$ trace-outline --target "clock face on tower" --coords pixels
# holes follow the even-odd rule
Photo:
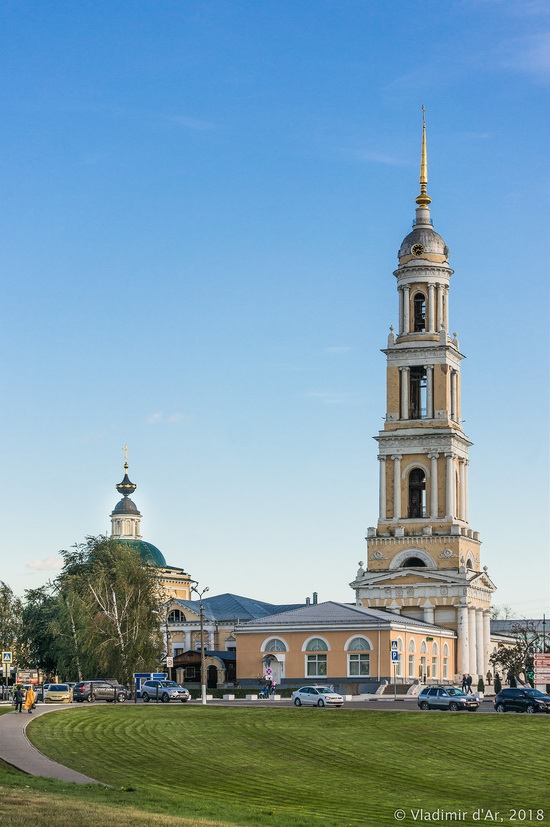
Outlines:
[[[412,246],[411,251],[415,256],[420,256],[424,252],[424,248],[422,244],[418,243],[417,243]]]

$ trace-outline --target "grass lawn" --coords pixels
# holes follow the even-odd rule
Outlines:
[[[34,745],[55,759],[110,785],[111,789],[33,780],[12,771],[0,772],[0,818],[15,827],[21,824],[92,826],[225,824],[259,827],[330,827],[395,825],[394,810],[404,808],[406,826],[415,822],[411,811],[440,809],[471,814],[479,807],[497,809],[509,825],[509,808],[546,809],[545,819],[532,822],[550,826],[550,795],[548,791],[548,766],[550,755],[550,722],[546,716],[396,713],[383,711],[162,706],[98,706],[46,715],[33,721],[27,732]],[[5,802],[8,795],[21,797],[21,822],[12,820],[19,805]],[[40,819],[39,812],[50,800],[57,817]],[[461,818],[461,824],[477,824],[471,818]],[[71,817],[64,822],[63,810]]]

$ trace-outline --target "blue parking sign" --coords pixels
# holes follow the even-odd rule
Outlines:
[[[391,656],[392,662],[398,661],[399,657],[399,655],[398,651],[394,650],[391,651]]]

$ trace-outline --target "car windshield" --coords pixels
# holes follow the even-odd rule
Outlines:
[[[49,686],[49,691],[52,692],[64,692],[68,691],[69,687],[66,685],[57,685],[53,684]]]
[[[164,687],[174,687],[178,685],[173,681],[168,680],[164,680],[159,683]]]
[[[446,689],[448,695],[457,696],[464,696],[466,693],[459,689],[454,687],[450,687]]]
[[[329,687],[317,687],[317,692],[320,694],[332,694],[335,692]]]
[[[544,698],[549,697],[544,693],[535,689],[526,689],[525,692],[529,697],[535,697],[533,698],[542,697]]]

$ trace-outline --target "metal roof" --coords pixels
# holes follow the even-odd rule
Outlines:
[[[303,604],[271,604],[250,598],[228,593],[204,598],[203,603],[205,618],[214,621],[244,622],[254,620],[301,607]],[[171,602],[190,609],[198,615],[200,612],[200,602],[196,600],[179,600]]]

